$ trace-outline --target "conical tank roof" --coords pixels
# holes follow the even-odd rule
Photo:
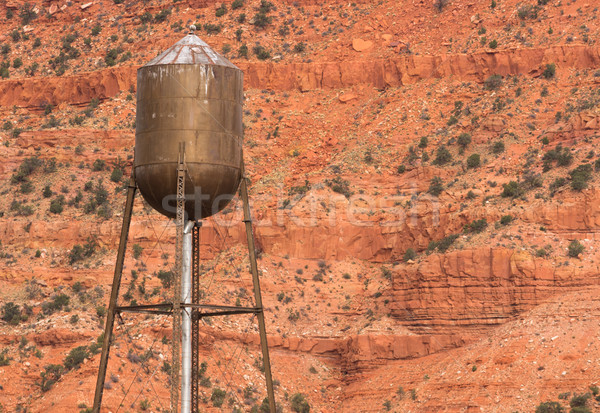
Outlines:
[[[147,63],[143,67],[162,65],[184,64],[197,65],[209,65],[224,66],[240,70],[224,57],[218,54],[196,35],[195,35],[193,29],[190,33],[158,56]]]

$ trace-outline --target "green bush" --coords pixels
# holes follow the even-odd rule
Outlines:
[[[440,252],[446,252],[459,236],[459,234],[454,234],[447,236],[442,239],[438,241],[431,240],[429,244],[427,249],[429,252],[433,251],[437,249]]]
[[[549,79],[555,77],[556,67],[554,63],[549,63],[551,64],[546,64],[544,71],[543,70],[542,75],[545,79]]]
[[[70,299],[66,294],[61,293],[53,297],[51,301],[42,303],[42,313],[46,315],[54,314],[54,312],[61,311],[64,307],[68,306]]]
[[[495,154],[498,154],[504,152],[505,148],[504,142],[500,141],[497,141],[492,145],[491,152]]]
[[[231,5],[232,10],[235,10],[243,7],[243,0],[234,0]]]
[[[501,194],[502,197],[509,197],[514,198],[518,197],[522,195],[523,191],[518,182],[514,181],[510,181],[509,183],[505,184],[503,184],[503,191]]]
[[[61,195],[51,201],[49,209],[50,212],[56,214],[61,214],[63,211],[64,207],[65,199],[63,195]]]
[[[45,371],[41,373],[41,380],[38,384],[40,385],[42,391],[46,392],[51,389],[54,383],[60,379],[64,370],[62,365],[54,364],[49,365],[45,366]]]
[[[78,369],[79,367],[88,356],[89,355],[89,351],[87,346],[78,346],[70,351],[63,363],[66,371],[69,371],[74,369]]]
[[[484,218],[485,219],[480,219],[472,222],[464,226],[464,232],[473,233],[479,233],[483,231],[487,226],[488,224],[486,219]]]
[[[544,402],[542,403],[536,407],[535,413],[564,413],[565,411],[561,404],[557,402]]]
[[[209,23],[207,23],[203,25],[204,30],[209,34],[216,34],[221,32],[222,28],[222,26],[220,25]]]
[[[158,270],[157,276],[165,289],[169,289],[171,287],[173,279],[174,279],[174,273],[171,271]]]
[[[506,225],[510,224],[513,220],[514,218],[510,215],[505,215],[501,217],[500,222],[501,225]]]
[[[262,46],[258,45],[253,48],[254,55],[255,54],[259,60],[265,60],[269,58],[271,56],[269,51]]]
[[[496,41],[495,39],[489,42],[489,47],[492,49],[496,49],[498,45],[497,39]]]
[[[479,167],[481,162],[480,159],[480,155],[478,154],[471,154],[467,159],[467,168],[469,168],[470,169]]]
[[[164,9],[162,10],[154,16],[154,21],[158,23],[164,22],[171,13],[172,12],[168,9]]]
[[[457,144],[463,148],[463,149],[467,147],[472,141],[471,135],[468,133],[462,133],[458,136],[457,140]]]
[[[574,394],[570,401],[570,407],[574,408],[579,407],[586,407],[588,401],[591,397],[591,393],[587,393],[583,394],[579,394],[581,395]]]
[[[578,240],[574,240],[569,244],[568,249],[568,256],[571,257],[575,258],[579,256],[580,254],[584,252],[585,248]]]
[[[452,156],[446,147],[442,145],[442,146],[438,147],[437,151],[436,152],[436,156],[433,162],[434,165],[444,165],[452,161]]]
[[[444,186],[442,181],[440,177],[435,177],[431,179],[430,184],[428,191],[428,193],[429,193],[435,196],[439,196],[444,189]]]
[[[501,87],[502,83],[502,76],[497,74],[488,77],[484,82],[484,88],[487,90],[495,90]]]
[[[133,256],[135,259],[139,259],[143,250],[143,248],[138,244],[134,244],[132,248],[133,252]]]
[[[227,11],[226,5],[223,3],[222,2],[221,6],[216,9],[215,14],[216,17],[221,17],[225,15]]]
[[[414,260],[415,259],[417,255],[414,249],[412,248],[408,248],[405,253],[403,257],[403,261],[406,262],[410,260]]]
[[[11,184],[20,183],[25,181],[27,177],[34,173],[38,169],[43,166],[43,161],[36,156],[25,158],[19,167],[16,172],[11,178]]]
[[[221,407],[225,399],[226,395],[226,391],[223,390],[215,387],[212,392],[211,397],[210,399],[215,407]]]
[[[110,177],[111,181],[116,183],[120,182],[123,176],[123,171],[121,168],[117,167],[115,167],[112,172]]]
[[[2,306],[2,314],[1,319],[6,322],[12,325],[18,325],[22,321],[27,319],[27,317],[23,317],[20,307],[13,302],[8,302]]]
[[[100,25],[101,24],[97,24],[92,28],[91,33],[92,36],[96,36],[100,33],[102,29]]]
[[[264,11],[260,11],[255,14],[252,24],[259,28],[263,29],[271,23],[272,19],[272,17],[267,15]]]
[[[573,170],[569,172],[571,179],[571,185],[574,190],[580,191],[587,188],[588,182],[592,177],[592,165],[588,164],[582,164]]]
[[[299,53],[303,52],[304,51],[306,47],[304,43],[302,42],[298,42],[294,47],[294,52]]]
[[[291,398],[291,407],[292,411],[299,413],[309,413],[310,411],[310,406],[304,395],[300,393],[295,393]]]

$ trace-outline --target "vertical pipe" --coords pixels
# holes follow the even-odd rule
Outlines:
[[[112,288],[104,333],[104,339],[97,380],[93,408],[93,413],[99,413],[101,405],[105,379],[114,323],[115,313],[121,280],[124,258],[131,219],[136,189],[137,189],[133,173],[129,183],[120,239],[114,273]]]
[[[192,322],[191,318],[192,308],[184,306],[191,303],[191,290],[192,282],[191,275],[192,253],[192,230],[194,226],[194,221],[188,221],[185,225],[183,233],[182,252],[182,268],[181,291],[181,301],[184,305],[182,309],[181,334],[181,355],[182,359],[181,366],[181,413],[191,413],[191,326]]]

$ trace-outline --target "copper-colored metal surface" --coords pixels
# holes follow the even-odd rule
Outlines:
[[[186,192],[186,211],[190,220],[197,220],[210,216],[223,209],[236,192],[240,182],[242,157],[242,133],[243,74],[238,68],[216,53],[194,34],[190,34],[137,71],[137,103],[135,157],[135,175],[139,190],[147,202],[156,210],[169,217],[175,217],[176,208],[178,143],[185,142],[187,176],[185,184]]]

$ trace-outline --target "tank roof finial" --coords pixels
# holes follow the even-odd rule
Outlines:
[[[197,29],[195,25],[193,23],[191,26],[190,24],[189,31],[190,29],[189,34],[195,34],[195,32]]]

